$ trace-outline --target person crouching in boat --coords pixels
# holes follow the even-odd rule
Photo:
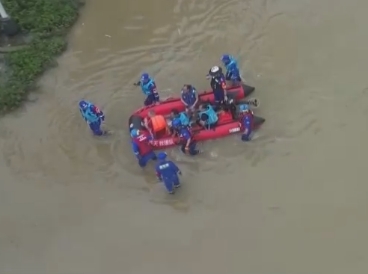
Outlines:
[[[213,91],[215,104],[219,107],[221,107],[225,105],[227,100],[227,93],[226,89],[227,89],[225,77],[223,73],[222,72],[222,68],[218,66],[214,66],[209,70],[210,84],[211,87]]]
[[[254,124],[254,116],[253,111],[251,111],[248,104],[244,104],[239,106],[240,121],[244,130],[241,137],[241,140],[245,142],[251,141],[254,134],[253,130]]]
[[[176,109],[172,109],[171,114],[171,116],[172,120],[177,119],[179,119],[181,123],[182,126],[190,126],[190,119],[186,113],[184,112],[180,112]]]
[[[215,127],[216,127],[218,121],[218,117],[216,112],[213,107],[209,104],[205,104],[200,106],[198,115],[199,117],[199,123],[203,128],[208,129],[212,129]]]
[[[240,73],[237,62],[234,57],[228,54],[223,54],[221,60],[223,64],[224,64],[226,69],[225,80],[230,82],[231,86],[238,86],[241,84],[242,80],[240,74]]]
[[[196,143],[193,138],[193,136],[188,127],[182,125],[180,121],[180,119],[175,119],[171,122],[173,127],[178,133],[179,138],[180,136],[181,147],[181,151],[186,154],[192,155],[193,156],[199,154],[200,152],[196,147]]]
[[[144,124],[146,128],[151,134],[155,139],[164,137],[165,135],[170,133],[170,129],[168,127],[165,117],[162,115],[156,115],[154,111],[150,110],[148,113],[148,117],[144,119]]]
[[[132,141],[132,149],[138,160],[138,163],[141,168],[145,167],[149,161],[150,160],[156,160],[157,158],[149,142],[152,138],[149,134],[136,129],[132,129],[131,133]]]
[[[145,102],[144,100],[144,105],[147,106],[154,104],[159,103],[159,93],[158,93],[155,81],[152,79],[148,73],[143,73],[141,76],[140,80],[136,83],[133,84],[136,86],[140,86],[143,93],[146,97]]]
[[[158,180],[164,183],[165,187],[169,194],[174,194],[175,188],[176,188],[180,187],[180,183],[179,176],[177,175],[182,175],[181,171],[175,163],[169,160],[166,160],[167,155],[165,152],[161,152],[157,154],[158,161],[155,168],[156,174]]]
[[[195,88],[191,85],[184,85],[181,91],[181,100],[183,104],[184,104],[186,108],[186,112],[190,115],[194,112],[197,106],[198,100],[197,92]]]
[[[101,136],[107,134],[108,132],[101,129],[101,125],[102,123],[105,119],[104,113],[96,106],[90,102],[89,101],[81,100],[79,103],[79,109],[81,114],[83,118],[88,124],[92,132],[95,136]]]

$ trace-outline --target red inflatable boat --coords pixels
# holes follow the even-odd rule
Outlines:
[[[190,128],[196,141],[203,141],[213,139],[221,138],[244,130],[238,120],[234,120],[231,114],[223,111],[218,114],[218,125],[213,129],[204,129],[196,125]],[[170,98],[157,105],[149,106],[141,108],[134,113],[129,119],[129,124],[130,130],[134,128],[141,130],[145,130],[143,126],[143,120],[148,114],[149,110],[154,110],[156,114],[166,116],[170,114],[172,109],[176,109],[179,111],[184,111],[185,107],[182,103],[180,97],[175,98]],[[228,90],[228,97],[238,101],[250,95],[256,88],[242,84],[244,85],[234,88]],[[171,147],[179,144],[180,138],[167,135],[153,141],[152,142],[152,146],[156,149]],[[199,94],[199,102],[207,102],[214,103],[214,96],[212,91],[205,91]],[[265,119],[255,116],[255,129],[265,122]]]

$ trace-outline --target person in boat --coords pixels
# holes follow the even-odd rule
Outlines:
[[[178,175],[182,175],[181,171],[175,163],[169,160],[166,160],[167,155],[165,152],[161,152],[157,154],[158,161],[155,168],[156,174],[158,180],[164,183],[166,189],[169,194],[174,194],[175,188],[181,187],[180,186],[180,180]]]
[[[200,105],[198,116],[199,116],[199,123],[203,128],[208,129],[212,129],[215,127],[216,127],[218,121],[218,117],[216,112],[213,107],[209,104],[202,104],[204,105]]]
[[[156,160],[157,158],[150,144],[152,137],[146,132],[141,131],[136,129],[132,129],[131,131],[132,143],[132,148],[134,153],[138,160],[138,163],[141,168],[145,167],[150,160]]]
[[[92,132],[95,136],[101,136],[107,134],[108,132],[101,129],[102,122],[106,119],[105,118],[104,113],[95,105],[89,101],[81,100],[79,103],[79,109],[82,116],[89,126]]]
[[[144,119],[144,123],[145,127],[151,134],[155,139],[165,136],[166,134],[170,132],[170,130],[167,124],[165,117],[162,115],[158,115],[157,116],[153,109],[148,112],[148,117]]]
[[[239,86],[239,85],[242,81],[241,76],[240,78],[240,73],[237,62],[234,57],[228,54],[223,54],[221,60],[224,65],[226,69],[225,80],[231,82],[232,86]]]
[[[136,86],[140,86],[143,93],[146,97],[145,102],[144,100],[144,105],[147,106],[158,103],[160,99],[159,94],[157,90],[156,84],[153,78],[152,79],[148,73],[143,73],[141,76],[140,80],[137,82],[133,84]]]
[[[181,125],[180,119],[176,119],[172,121],[173,127],[178,133],[179,138],[180,136],[181,150],[182,152],[193,156],[198,154],[201,152],[196,148],[196,143],[191,132],[190,131],[188,127]]]
[[[191,85],[185,84],[187,85],[184,85],[181,91],[181,99],[182,103],[185,105],[187,113],[192,113],[194,112],[198,102],[198,97],[196,89]]]
[[[209,71],[210,84],[213,91],[214,95],[215,104],[220,107],[221,106],[225,105],[227,100],[227,93],[226,89],[227,89],[225,77],[222,71],[222,68],[218,66],[213,66]]]
[[[244,130],[241,137],[241,140],[245,142],[251,141],[253,136],[254,118],[253,110],[252,112],[248,104],[243,104],[239,106],[239,109],[240,121]]]
[[[186,113],[184,112],[180,112],[176,109],[172,109],[171,114],[172,120],[177,119],[179,119],[181,123],[181,125],[185,126],[189,126],[190,124],[190,119]]]

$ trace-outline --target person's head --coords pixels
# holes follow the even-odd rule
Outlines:
[[[167,156],[168,155],[164,152],[159,152],[157,155],[158,160],[165,160]]]
[[[211,77],[215,77],[221,74],[222,72],[222,68],[219,66],[214,66],[209,70],[209,74]]]
[[[190,91],[191,89],[191,85],[187,84],[185,84],[182,89],[183,92],[186,93]]]
[[[147,83],[150,79],[150,75],[147,73],[143,73],[141,76],[140,81],[143,83]]]
[[[222,54],[221,60],[224,65],[228,65],[231,61],[231,59],[230,55],[226,54],[224,54],[223,56]]]
[[[148,113],[148,117],[151,118],[155,116],[156,114],[154,110],[150,110]]]
[[[82,99],[79,103],[79,108],[82,110],[86,110],[87,109],[89,104],[88,103],[87,101],[83,100]]]
[[[178,116],[179,116],[179,111],[177,109],[173,109],[172,108],[171,113],[172,118],[174,118]]]
[[[137,129],[132,129],[131,132],[131,137],[134,138],[139,136],[140,135],[140,131]]]

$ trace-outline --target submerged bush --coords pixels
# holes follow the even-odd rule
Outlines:
[[[28,92],[39,75],[43,73],[48,66],[53,62],[54,58],[62,52],[66,46],[64,35],[66,31],[74,23],[78,16],[78,12],[80,4],[75,0],[1,0],[4,6],[9,14],[18,24],[24,34],[28,34],[32,41],[24,48],[18,51],[10,52],[5,55],[4,61],[7,72],[7,76],[4,81],[0,86],[0,111],[4,112],[18,107],[26,97]]]

